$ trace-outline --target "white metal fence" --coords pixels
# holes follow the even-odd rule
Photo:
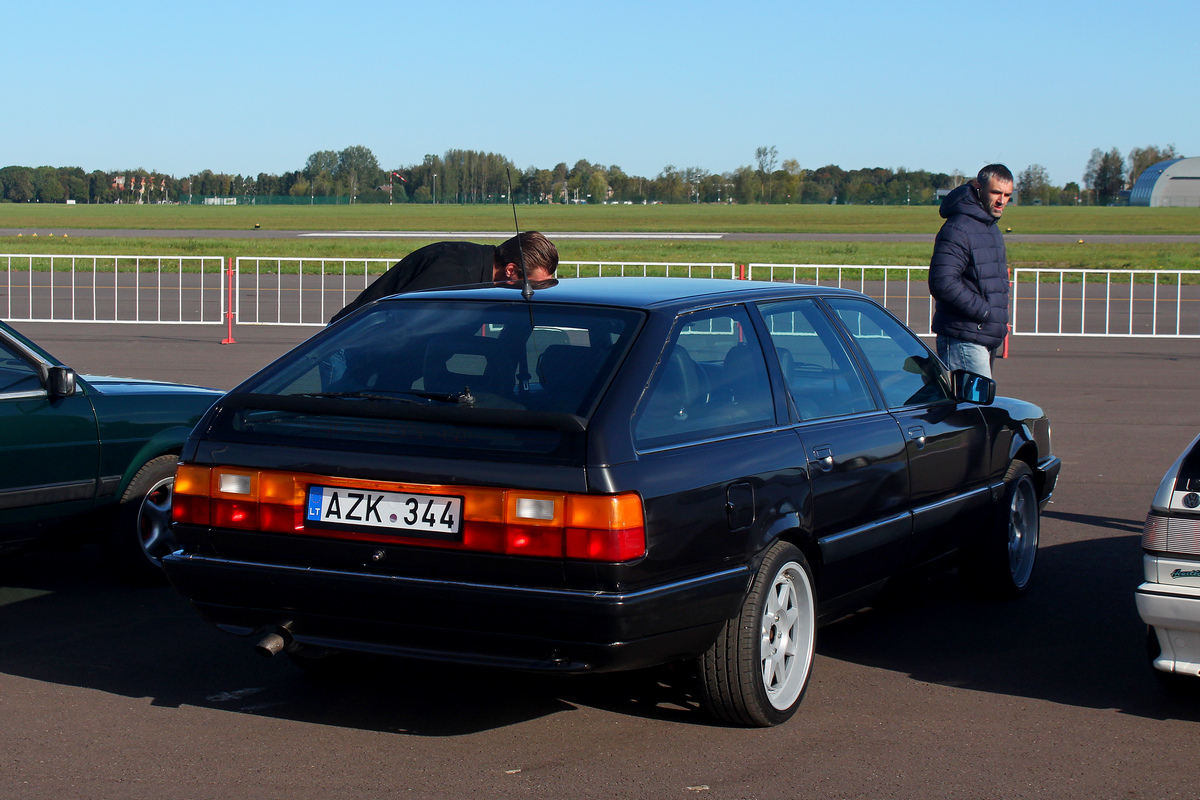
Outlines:
[[[395,263],[397,259],[329,259],[238,257],[234,263],[234,318],[236,324],[261,325],[296,325],[319,326],[327,324],[329,319]]]
[[[222,257],[200,256],[46,255],[38,254],[3,254],[0,258],[4,271],[0,308],[4,319],[14,321],[92,322],[192,324],[222,323],[226,307],[225,276]]]
[[[802,283],[851,289],[873,297],[887,308],[915,332],[923,336],[932,335],[931,328],[933,301],[928,291],[928,266],[782,264],[752,263],[747,265],[746,279]]]
[[[395,259],[236,258],[231,275],[218,256],[147,256],[0,254],[0,266],[6,271],[0,284],[0,315],[10,321],[131,322],[214,324],[227,323],[230,304],[236,324],[320,326],[394,263]],[[1011,308],[1014,334],[1039,336],[1200,338],[1200,270],[1109,270],[1018,267],[1013,272]],[[928,267],[752,263],[563,261],[559,267],[560,277],[645,276],[732,278],[831,285],[857,290],[876,298],[917,333],[929,336],[933,304],[927,290]]]
[[[322,326],[363,289],[395,263],[396,259],[319,259],[243,257],[235,260],[234,310],[236,324]],[[567,278],[605,276],[647,276],[729,278],[738,278],[738,265],[731,263],[686,262],[627,262],[561,261],[558,268],[558,277]]]
[[[672,277],[695,277],[735,279],[741,277],[736,263],[715,262],[611,262],[589,261],[560,261],[557,271],[558,277],[645,277],[649,276]]]
[[[1013,269],[1011,302],[1013,333],[1032,336],[1200,338],[1200,270],[1119,270],[1032,268]]]

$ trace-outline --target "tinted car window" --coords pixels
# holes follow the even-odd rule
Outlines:
[[[547,411],[586,416],[595,405],[640,322],[640,311],[518,303],[408,302],[388,302],[337,327],[307,347],[297,350],[264,377],[242,388],[260,394],[352,397],[434,405],[460,403],[476,408]]]
[[[652,380],[651,387],[641,407],[635,427],[636,445],[645,448],[696,440],[774,424],[774,407],[766,365],[760,344],[744,307],[735,306],[690,313],[679,318]]]
[[[813,299],[761,304],[760,308],[768,327],[784,378],[801,419],[810,419],[856,413],[873,410],[875,404],[851,358],[829,320]]]
[[[6,342],[0,341],[0,394],[7,394],[37,391],[43,388],[37,370],[14,348]]]
[[[399,300],[383,302],[316,337],[243,385],[222,403],[226,407],[214,422],[214,431],[239,441],[336,449],[349,446],[364,452],[425,455],[433,453],[510,461],[516,453],[529,462],[572,463],[582,457],[583,427],[577,418],[590,416],[645,316],[635,310],[518,302],[462,302]]]
[[[879,306],[868,302],[835,298],[828,301],[862,351],[883,393],[888,407],[892,408],[948,400],[952,396],[942,373],[941,365],[929,349],[910,331]]]

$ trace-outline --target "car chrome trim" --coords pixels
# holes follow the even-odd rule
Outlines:
[[[914,517],[918,517],[924,514],[943,509],[947,507],[963,503],[975,498],[976,496],[984,494],[991,495],[995,487],[989,486],[983,486],[973,490],[962,492],[949,498],[914,507],[913,512]]]
[[[1134,593],[1138,595],[1161,597],[1179,597],[1191,600],[1200,599],[1200,587],[1190,587],[1186,586],[1144,582],[1138,586]]]
[[[715,443],[753,436],[759,436],[791,430],[794,425],[786,424],[767,428],[763,428],[737,432],[715,437],[697,439],[646,449],[634,449],[638,455],[647,455],[690,447],[698,445]]]
[[[912,513],[905,511],[900,513],[859,527],[844,531],[819,539],[818,544],[822,552],[824,562],[828,564],[846,558],[862,554],[889,543],[901,541],[908,538],[912,532]]]
[[[120,484],[123,476],[121,475],[115,475],[111,476],[103,476],[99,479],[98,486],[97,496],[105,497],[114,495]]]
[[[450,586],[482,591],[496,591],[519,595],[577,600],[584,599],[620,604],[649,599],[682,590],[696,589],[703,586],[741,576],[750,577],[750,566],[741,566],[628,592],[612,592],[589,590],[549,589],[473,582],[312,567],[304,567],[199,555],[178,551],[163,559],[180,563],[193,563],[205,566],[249,567],[307,576],[331,576],[339,578],[358,578],[419,586],[444,587]]]
[[[836,421],[841,421],[852,420],[875,416],[887,416],[889,410],[878,408],[847,414],[839,414],[803,419],[793,423],[792,427],[802,427]]]
[[[231,392],[218,401],[221,410],[233,411],[246,409],[306,413],[330,413],[338,416],[442,422],[471,425],[522,428],[550,429],[570,433],[586,431],[588,420],[573,414],[561,412],[532,412],[521,410],[490,408],[477,408],[467,405],[428,406],[403,403],[366,402],[362,400],[331,398],[316,398],[297,395],[277,395],[242,392]]]
[[[652,448],[642,449],[635,448],[635,452],[640,455],[646,455],[698,445],[728,441],[749,436],[762,435],[792,430],[799,427],[835,421],[850,420],[875,416],[885,416],[888,412],[880,408],[851,414],[837,415],[790,422],[766,428],[759,428],[747,431],[736,432],[720,436],[701,439],[696,439]]]
[[[25,488],[0,492],[0,509],[6,509],[90,499],[96,496],[96,480],[70,482]]]
[[[35,351],[28,347],[20,340],[14,337],[5,336],[3,340],[10,344],[27,356],[30,360],[38,363],[47,369],[55,364],[47,360]]]
[[[5,393],[0,393],[0,400],[19,399],[29,399],[47,397],[48,393],[44,388],[39,390]]]

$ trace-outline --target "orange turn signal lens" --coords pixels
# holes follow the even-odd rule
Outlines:
[[[646,555],[643,505],[639,494],[589,495],[478,487],[447,486],[358,480],[300,473],[182,465],[177,470],[173,519],[181,523],[365,541],[552,558],[567,558],[609,562],[630,561]],[[309,486],[334,486],[373,491],[462,497],[461,539],[428,538],[400,529],[343,529],[308,527],[305,518]]]

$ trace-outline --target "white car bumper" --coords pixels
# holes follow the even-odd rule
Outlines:
[[[1154,628],[1162,652],[1153,662],[1156,669],[1166,672],[1200,676],[1200,591],[1181,587],[1170,587],[1157,583],[1143,583],[1138,587],[1135,597],[1139,614],[1144,622]]]

